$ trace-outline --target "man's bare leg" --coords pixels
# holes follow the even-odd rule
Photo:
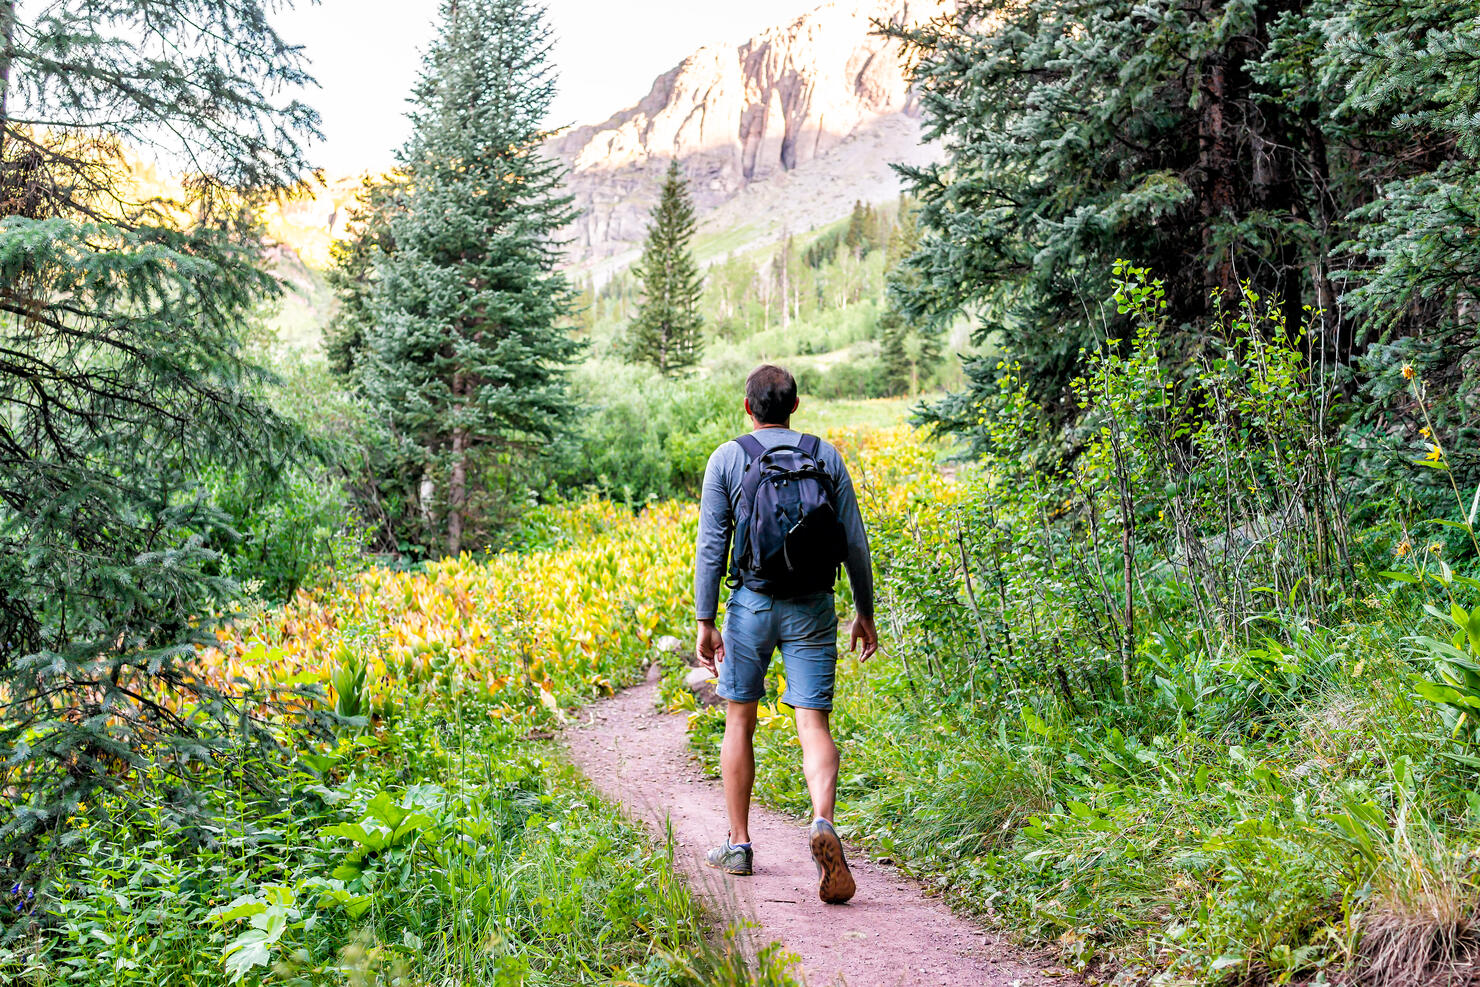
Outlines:
[[[795,713],[798,734],[803,753],[803,769],[813,807],[814,817],[833,821],[839,765],[839,755],[829,728],[829,711],[812,709],[796,708]]]
[[[726,708],[726,725],[721,750],[721,766],[726,805],[730,826],[729,841],[735,844],[747,844],[751,841],[748,829],[748,817],[755,772],[753,737],[757,725],[758,702],[741,703],[728,700]]]
[[[839,763],[838,752],[830,731],[828,711],[796,708],[796,720],[799,738],[803,751],[803,767],[813,805],[814,820],[809,829],[809,845],[819,873],[819,895],[824,902],[836,904],[847,902],[856,893],[856,884],[847,864],[842,845],[833,826],[833,819]]]

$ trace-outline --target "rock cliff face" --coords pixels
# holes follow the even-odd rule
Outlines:
[[[848,207],[855,198],[876,199],[893,195],[899,187],[888,162],[929,160],[932,152],[919,146],[916,106],[897,43],[873,35],[873,22],[916,23],[955,8],[954,0],[834,0],[786,24],[768,30],[742,44],[703,48],[657,79],[645,99],[600,124],[576,128],[553,139],[550,149],[571,167],[570,187],[582,216],[570,231],[572,265],[595,270],[632,253],[645,234],[648,212],[669,159],[677,157],[686,172],[702,220],[747,191],[768,183],[792,184],[791,195],[752,195],[746,220],[763,227],[778,218],[792,226],[838,218],[817,212]],[[831,195],[788,217],[770,216],[775,210],[789,211],[807,191],[831,185]]]

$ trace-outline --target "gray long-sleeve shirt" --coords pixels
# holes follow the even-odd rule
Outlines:
[[[708,460],[702,487],[698,534],[696,544],[695,591],[697,620],[708,620],[716,616],[721,584],[727,572],[731,541],[747,455],[738,443],[732,440],[718,447]],[[851,477],[838,451],[826,441],[821,441],[817,459],[835,481],[837,512],[847,534],[848,553],[845,563],[859,615],[871,618],[874,612],[873,580],[868,542]],[[802,434],[789,428],[761,428],[752,433],[768,449],[781,445],[797,445]]]

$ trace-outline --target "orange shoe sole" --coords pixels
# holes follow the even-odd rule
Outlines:
[[[830,904],[844,904],[856,894],[856,883],[847,864],[841,843],[833,831],[820,829],[811,835],[809,843],[812,855],[819,869],[819,896],[823,902]]]

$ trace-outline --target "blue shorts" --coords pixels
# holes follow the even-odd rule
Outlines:
[[[766,674],[775,650],[781,648],[787,685],[780,701],[795,708],[826,710],[832,709],[837,657],[838,620],[832,591],[791,599],[775,599],[744,587],[734,590],[726,606],[723,634],[725,657],[718,670],[718,696],[735,702],[753,702],[764,698]]]

